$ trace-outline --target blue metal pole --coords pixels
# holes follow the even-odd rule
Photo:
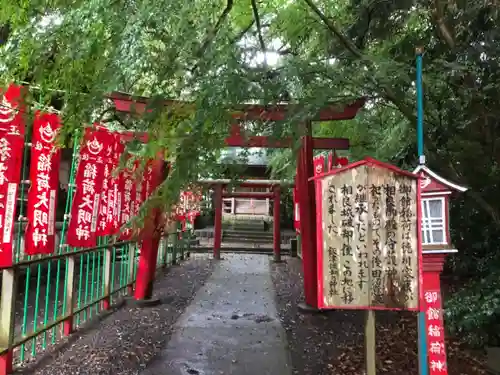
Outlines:
[[[423,104],[423,95],[422,72],[423,48],[417,48],[416,65],[416,81],[417,103],[417,143],[419,160],[419,164],[425,164],[424,147],[424,142],[423,123],[424,119]]]
[[[424,114],[423,109],[423,95],[422,72],[422,62],[423,48],[417,48],[416,53],[416,80],[417,102],[417,144],[419,160],[419,164],[425,164],[423,132],[423,118]],[[429,371],[428,367],[427,338],[425,314],[425,310],[418,313],[418,351],[420,375],[428,375]]]

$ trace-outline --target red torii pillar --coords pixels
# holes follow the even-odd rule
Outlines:
[[[222,192],[223,188],[222,184],[217,184],[214,188],[214,204],[215,208],[214,227],[214,242],[213,255],[214,259],[221,259],[220,251],[221,247],[222,237],[222,210],[223,206],[222,197]]]
[[[281,262],[281,239],[280,218],[281,194],[280,190],[280,186],[275,186],[273,190],[274,199],[273,204],[273,244],[274,262]]]
[[[134,294],[134,297],[137,303],[145,305],[154,305],[161,301],[152,298],[154,281],[156,272],[156,266],[159,244],[161,240],[162,233],[158,228],[161,223],[161,209],[155,208],[151,214],[150,218],[145,221],[145,227],[141,235],[142,239],[140,243],[141,249],[137,271]],[[154,177],[153,186],[159,186],[166,176],[168,172],[165,161],[157,159],[153,165],[153,175]]]

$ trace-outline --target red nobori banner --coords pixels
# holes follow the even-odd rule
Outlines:
[[[315,175],[319,175],[325,172],[325,159],[324,155],[321,155],[314,157],[313,161],[314,167],[314,173]]]
[[[112,200],[108,199],[107,221],[112,223],[110,229],[111,227],[111,232],[109,234],[113,235],[118,233],[121,225],[122,199],[123,192],[120,190],[122,186],[123,174],[122,172],[118,172],[117,168],[119,164],[119,161],[125,149],[124,145],[118,140],[115,144],[115,154],[116,166],[112,172],[112,181],[111,183],[113,192],[112,195],[113,195]]]
[[[10,134],[20,135],[24,136],[25,132],[24,111],[24,103],[22,99],[22,95],[23,87],[14,84],[11,84],[5,91],[0,89],[0,132],[4,132]]]
[[[137,164],[130,155],[121,176],[119,190],[121,193],[121,210],[120,225],[122,227],[129,223],[134,216],[135,210],[136,189],[135,172]],[[120,237],[121,240],[129,240],[132,231],[128,229],[123,231]]]
[[[35,115],[33,127],[30,173],[31,184],[28,195],[28,201],[27,214],[28,224],[25,236],[25,253],[29,255],[42,254],[49,254],[54,251],[55,241],[55,216],[59,178],[60,150],[55,144],[56,135],[61,125],[59,117],[55,114],[43,113],[38,111]]]
[[[99,204],[98,224],[96,232],[98,236],[104,236],[112,233],[112,220],[114,199],[113,172],[117,165],[118,161],[116,153],[118,138],[116,135],[112,135],[113,137],[112,145],[110,145],[106,151],[102,188],[100,206]]]
[[[96,236],[99,207],[107,153],[113,146],[114,136],[106,130],[101,128],[97,129],[86,128],[82,146],[80,150],[80,159],[75,181],[76,187],[76,191],[72,206],[70,220],[67,237],[67,245],[75,247],[92,247],[96,245]]]
[[[13,260],[13,229],[15,220],[16,208],[16,202],[22,164],[24,144],[24,105],[22,101],[21,86],[10,85],[8,89],[1,93],[0,106],[0,268],[12,266]]]

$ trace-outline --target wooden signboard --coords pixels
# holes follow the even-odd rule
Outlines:
[[[373,159],[366,159],[315,177],[317,212],[318,280],[319,284],[318,305],[323,309],[404,310],[418,310],[420,306],[421,265],[420,226],[420,200],[418,176]]]

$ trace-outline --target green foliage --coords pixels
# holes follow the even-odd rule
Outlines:
[[[415,167],[415,47],[424,45],[425,127],[426,157],[431,168],[451,179],[468,186],[471,190],[453,204],[452,217],[453,239],[461,254],[451,257],[446,271],[470,283],[467,289],[450,297],[448,324],[463,336],[490,331],[499,306],[495,281],[500,275],[497,251],[500,234],[500,202],[496,197],[500,181],[498,166],[500,162],[499,113],[500,109],[499,66],[500,46],[499,11],[494,2],[472,0],[452,1],[284,0],[254,1],[193,0],[104,0],[82,1],[52,0],[20,1],[0,0],[0,69],[2,82],[14,81],[30,83],[33,99],[40,106],[48,106],[55,96],[63,102],[64,140],[69,142],[76,130],[93,121],[114,121],[113,126],[149,132],[152,140],[143,153],[151,156],[161,149],[176,164],[154,202],[167,207],[176,200],[180,189],[200,177],[222,173],[217,163],[230,120],[227,109],[236,104],[249,101],[270,104],[286,98],[304,105],[285,122],[273,125],[276,138],[291,133],[297,140],[301,132],[300,123],[329,101],[347,102],[358,96],[366,96],[369,104],[355,120],[318,124],[314,130],[316,135],[349,137],[353,144],[348,156],[353,159],[369,155],[409,168]],[[116,90],[152,98],[148,105],[151,112],[141,118],[117,114],[107,117],[109,104],[102,100],[105,94]],[[296,150],[279,150],[272,153],[273,175],[280,177],[294,177]],[[166,97],[189,100],[195,104],[195,110],[162,107],[160,99]],[[458,303],[464,299],[476,307],[469,313]],[[474,299],[471,294],[482,290],[483,299]]]

